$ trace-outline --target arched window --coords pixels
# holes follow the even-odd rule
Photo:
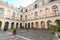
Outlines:
[[[21,15],[20,15],[20,19],[21,21],[23,16]]]
[[[38,7],[36,3],[34,7],[35,8],[37,8]]]
[[[25,19],[27,20],[27,15],[25,15]]]
[[[13,12],[13,17],[15,17],[15,12]]]
[[[12,17],[14,20],[15,16],[15,12],[12,13]]]
[[[3,9],[5,8],[0,7],[0,14],[3,14],[5,10]]]
[[[36,10],[35,15],[36,16],[38,16],[38,12]]]
[[[45,14],[48,14],[50,10],[51,9],[47,8],[45,10]]]
[[[59,6],[56,5],[52,6],[52,9],[56,16],[57,14],[58,16],[58,7]]]

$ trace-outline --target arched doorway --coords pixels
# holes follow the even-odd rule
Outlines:
[[[11,29],[15,28],[14,27],[14,22],[12,22],[11,25]]]
[[[27,30],[27,23],[25,23],[25,27]]]
[[[30,23],[28,23],[28,29],[30,29]]]
[[[38,28],[39,27],[39,23],[37,21],[35,24],[35,28]]]
[[[5,24],[4,29],[5,27],[8,31],[9,22],[5,22]]]
[[[51,25],[52,21],[48,20],[47,23],[48,30],[49,29],[51,29]]]
[[[1,20],[0,23],[0,29],[1,31],[2,22]]]
[[[60,20],[58,19],[56,19],[55,22],[59,27],[60,25]]]
[[[31,26],[33,29],[34,27],[34,23],[32,21]]]
[[[16,23],[16,29],[18,29],[18,23]]]
[[[20,29],[24,28],[22,27],[22,23],[20,23]]]
[[[45,24],[43,20],[41,23],[41,28],[44,29],[45,29]]]

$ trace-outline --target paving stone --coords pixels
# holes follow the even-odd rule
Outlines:
[[[53,35],[52,35],[50,30],[40,30],[36,29],[36,30],[31,29],[27,30],[23,30],[19,29],[21,30],[17,30],[17,34],[15,36],[10,33],[12,33],[12,29],[10,32],[10,30],[6,32],[2,31],[0,31],[0,40],[30,40],[28,39],[33,40],[57,40],[57,38]]]

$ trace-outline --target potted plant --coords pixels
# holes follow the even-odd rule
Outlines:
[[[16,28],[13,28],[13,35],[17,34],[16,33]]]
[[[54,35],[57,31],[58,29],[58,26],[54,25],[51,25],[51,28]]]
[[[58,32],[60,32],[60,25],[58,28]]]
[[[4,31],[8,31],[6,30],[8,29],[5,25],[4,30]]]
[[[60,35],[58,35],[59,40],[60,39]]]

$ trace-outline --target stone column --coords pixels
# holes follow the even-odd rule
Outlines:
[[[48,29],[47,24],[47,22],[45,22],[45,29]]]
[[[14,22],[14,28],[16,28],[16,22]]]
[[[11,27],[11,22],[9,22],[8,30],[9,29],[10,31]]]
[[[1,30],[3,30],[5,25],[5,22],[3,20],[2,23]]]
[[[41,22],[39,22],[39,29],[41,29]]]

